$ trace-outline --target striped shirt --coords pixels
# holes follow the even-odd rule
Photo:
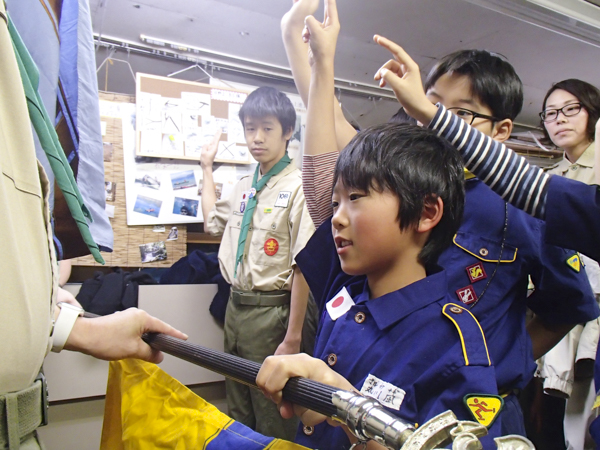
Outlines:
[[[534,216],[541,219],[545,219],[545,207],[550,176],[541,169],[528,163],[526,159],[509,149],[502,143],[496,141],[477,130],[439,104],[438,111],[429,126],[434,132],[450,141],[462,155],[466,168],[472,172],[506,201]]]
[[[302,175],[303,187],[307,207],[316,229],[326,220],[331,217],[333,213],[332,204],[332,197],[333,181],[336,163],[340,152],[335,151],[317,155],[303,155]]]

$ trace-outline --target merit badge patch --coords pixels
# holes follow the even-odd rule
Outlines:
[[[406,393],[403,389],[397,387],[370,374],[369,374],[362,386],[360,393],[366,396],[376,399],[385,406],[392,409],[399,410]]]
[[[472,303],[476,301],[477,300],[477,296],[474,289],[472,285],[469,285],[456,291],[458,298],[462,303],[467,305]]]
[[[345,314],[355,304],[352,298],[344,286],[331,300],[326,303],[326,309],[330,316],[333,321]]]
[[[264,211],[262,211],[266,214],[272,213],[273,209],[272,211],[272,208],[264,208]]]
[[[467,267],[466,268],[467,273],[471,283],[487,278],[487,276],[483,264],[480,262]]]
[[[274,255],[278,252],[279,246],[278,242],[275,238],[271,238],[266,241],[264,245],[264,249],[265,253],[269,256],[273,256]]]
[[[581,269],[581,260],[579,254],[576,253],[570,257],[566,260],[566,264],[572,269],[576,272],[579,273]]]
[[[291,197],[291,191],[280,191],[274,206],[277,207],[287,208]]]
[[[246,202],[244,201],[243,200],[240,204],[240,213],[243,213],[245,210],[246,206]]]
[[[249,197],[250,199],[256,196],[256,192],[257,192],[255,188],[251,188],[249,192]]]
[[[499,414],[503,407],[504,403],[502,397],[496,395],[476,394],[468,394],[463,399],[464,403],[474,419],[482,425],[489,428],[499,415]]]

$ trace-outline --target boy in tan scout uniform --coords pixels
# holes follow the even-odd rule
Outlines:
[[[202,150],[203,186],[202,203],[205,231],[215,235],[223,235],[218,257],[222,274],[232,287],[225,320],[225,352],[261,363],[268,356],[300,353],[302,329],[308,301],[308,286],[294,260],[296,255],[302,250],[315,229],[306,207],[302,186],[302,175],[287,156],[287,145],[294,129],[296,117],[294,107],[285,95],[273,88],[261,87],[250,94],[239,112],[249,150],[259,164],[254,175],[244,177],[238,182],[229,198],[217,201],[214,191],[213,166],[219,136]],[[282,420],[275,405],[257,391],[227,379],[227,401],[231,417],[263,434],[290,440],[296,435],[297,420]]]

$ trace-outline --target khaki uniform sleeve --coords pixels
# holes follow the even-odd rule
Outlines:
[[[218,200],[213,208],[210,212],[207,218],[204,218],[204,231],[214,236],[222,236],[230,216],[232,198],[231,194],[226,200]]]

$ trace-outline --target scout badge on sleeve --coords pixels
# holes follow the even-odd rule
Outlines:
[[[456,291],[458,298],[462,303],[467,305],[472,303],[476,301],[477,300],[477,296],[474,289],[472,285],[469,285]]]
[[[466,268],[467,273],[471,283],[487,278],[487,276],[483,264],[480,262],[467,267]]]
[[[496,395],[480,394],[467,394],[463,399],[464,403],[474,419],[479,423],[489,428],[499,415],[499,414],[503,407],[504,403],[502,397]]]
[[[331,300],[326,303],[326,308],[330,316],[333,321],[345,314],[355,304],[352,298],[344,286]]]
[[[567,265],[576,272],[579,273],[581,269],[581,260],[578,253],[577,253],[569,257],[566,261]]]

